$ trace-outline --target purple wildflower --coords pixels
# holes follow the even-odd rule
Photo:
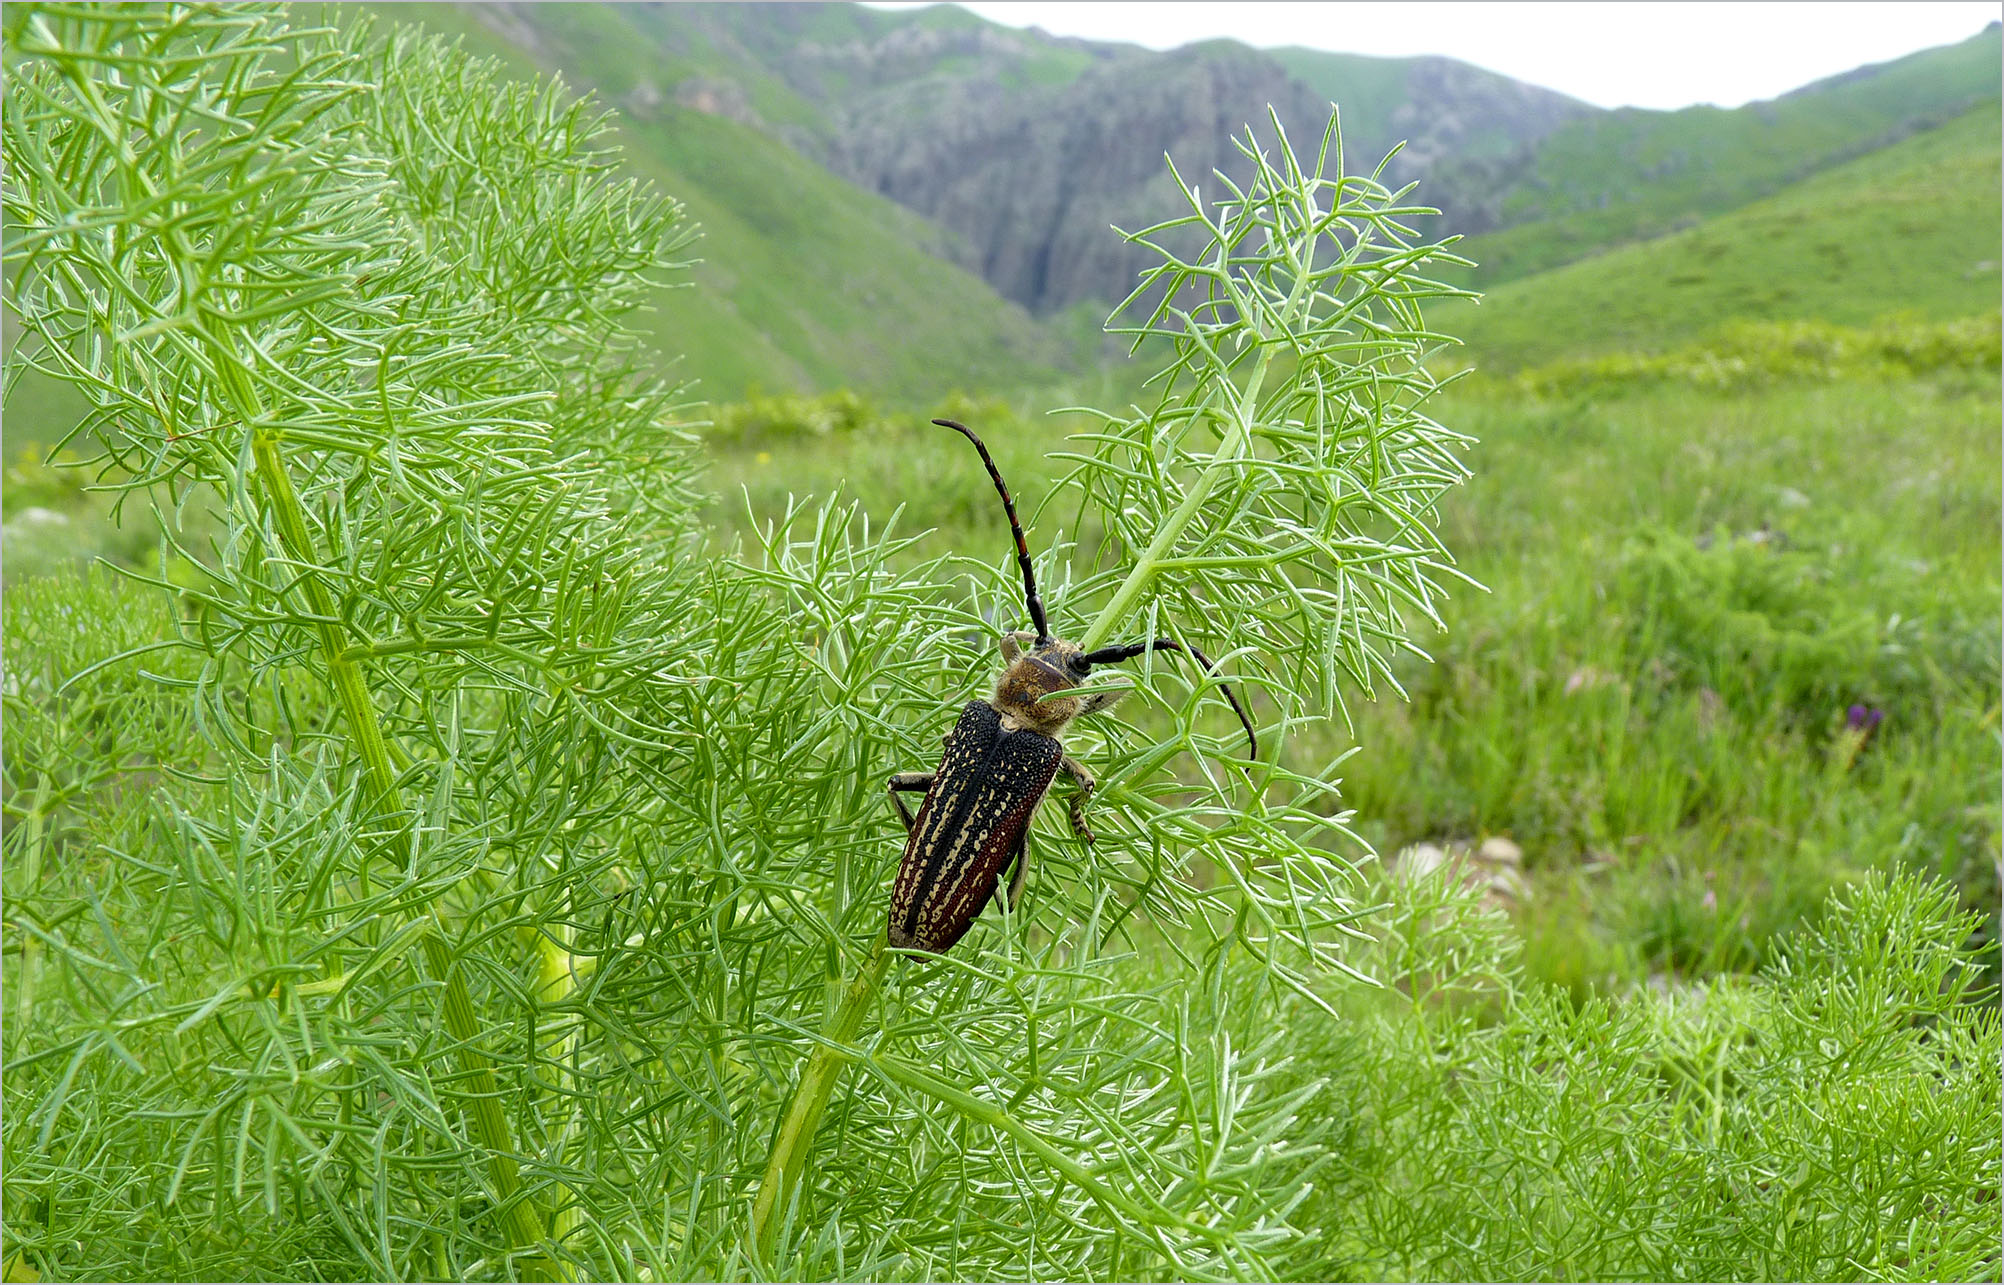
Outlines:
[[[1870,734],[1881,722],[1884,716],[1883,710],[1860,703],[1854,703],[1848,707],[1846,714],[1846,725],[1848,730]]]

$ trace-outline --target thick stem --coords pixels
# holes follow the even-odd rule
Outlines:
[[[1249,441],[1252,416],[1271,353],[1271,348],[1262,350],[1249,383],[1223,440],[1177,509],[1161,527],[1079,643],[1081,651],[1091,651],[1102,645],[1131,611],[1159,573],[1160,566],[1202,506],[1214,484],[1240,455]]]
[[[828,1042],[815,1046],[777,1131],[755,1201],[751,1221],[751,1245],[758,1261],[767,1261],[783,1214],[791,1199],[820,1118],[846,1059],[831,1046],[851,1043],[870,1008],[890,959],[886,936],[880,935],[873,951],[845,992],[844,998],[822,1033]]]
[[[262,427],[262,407],[247,375],[220,344],[214,345],[218,368],[252,434],[252,450],[260,489],[285,551],[301,572],[297,582],[313,617],[324,664],[355,749],[363,764],[375,811],[387,818],[399,817],[404,807],[386,740],[361,668],[344,654],[348,645],[331,594],[313,567],[317,566],[302,504],[281,455],[276,437]],[[548,1243],[541,1214],[521,1188],[514,1139],[500,1101],[501,1090],[485,1053],[479,1048],[480,1027],[466,984],[443,932],[425,933],[424,948],[429,968],[444,988],[443,1016],[464,1076],[468,1115],[487,1158],[495,1196],[511,1246],[522,1251]],[[525,1262],[525,1268],[553,1271],[567,1277],[560,1262]]]
[[[570,1067],[576,1051],[582,1020],[574,1011],[551,1018],[547,1011],[572,997],[576,989],[575,961],[570,953],[572,931],[567,924],[554,923],[537,943],[539,970],[537,992],[539,1033],[547,1033],[542,1053],[553,1070],[554,1082],[549,1096],[549,1118],[559,1123],[552,1129],[548,1146],[552,1164],[560,1164],[573,1126],[575,1078]],[[551,1234],[560,1245],[582,1226],[583,1218],[574,1191],[565,1185],[571,1197],[551,1215]]]
[[[1198,513],[1218,479],[1237,461],[1249,444],[1259,396],[1275,348],[1262,343],[1246,387],[1237,400],[1229,430],[1180,505],[1163,524],[1078,644],[1087,652],[1103,645],[1138,603],[1160,573],[1175,544]],[[1293,259],[1295,278],[1282,312],[1290,321],[1299,313],[1311,291],[1310,282],[1316,240],[1311,236]],[[1248,329],[1255,329],[1252,310],[1227,278],[1226,289],[1233,294],[1233,307]],[[1228,268],[1232,257],[1219,234],[1219,264]]]

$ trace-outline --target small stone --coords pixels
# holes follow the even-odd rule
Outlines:
[[[1407,846],[1393,857],[1392,868],[1398,878],[1408,881],[1423,877],[1445,866],[1448,861],[1448,853],[1440,846],[1430,843],[1422,843]]]
[[[1530,887],[1516,869],[1505,867],[1496,870],[1487,883],[1486,898],[1491,904],[1507,909],[1531,899]]]
[[[1401,849],[1388,864],[1391,875],[1402,882],[1411,883],[1438,873],[1479,892],[1489,905],[1506,911],[1531,899],[1531,888],[1521,873],[1522,849],[1504,836],[1493,836],[1476,848],[1466,841],[1420,842]]]

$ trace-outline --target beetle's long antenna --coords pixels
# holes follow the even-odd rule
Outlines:
[[[1149,651],[1171,650],[1184,652],[1196,659],[1206,672],[1215,675],[1216,670],[1212,661],[1196,648],[1165,637],[1148,642],[1113,645],[1083,655],[1082,660],[1091,664],[1117,663],[1126,661]],[[1249,741],[1249,757],[1256,761],[1258,757],[1258,746],[1255,732],[1247,715],[1226,683],[1219,682],[1219,689],[1245,728]]]
[[[1035,628],[1037,645],[1041,646],[1052,640],[1044,607],[1034,581],[1031,556],[1008,489],[983,442],[965,425],[949,419],[933,419],[933,424],[956,430],[963,435],[975,446],[1003,502],[1015,541],[1024,583],[1027,606]]]

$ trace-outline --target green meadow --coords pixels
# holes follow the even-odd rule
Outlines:
[[[1829,891],[1876,868],[1913,867],[1955,884],[1994,942],[1998,893],[1998,395],[1995,332],[1948,368],[1896,377],[1828,371],[1719,390],[1689,378],[1544,396],[1496,381],[1445,396],[1438,417],[1480,440],[1467,456],[1474,477],[1442,506],[1442,536],[1478,587],[1460,587],[1398,675],[1407,697],[1385,690],[1347,705],[1353,729],[1310,736],[1298,750],[1308,762],[1357,746],[1342,772],[1344,801],[1382,856],[1415,843],[1506,836],[1522,846],[1532,895],[1515,909],[1533,971],[1582,995],[1753,967],[1776,935],[1815,915]],[[843,397],[723,408],[710,434],[715,521],[741,532],[784,511],[790,499],[835,489],[925,537],[911,555],[1005,550],[1009,535],[984,476],[921,414],[891,415]],[[1016,493],[1030,509],[1060,472],[1067,423],[998,398],[943,407],[983,426]],[[1861,748],[1845,738],[1846,711],[1860,703],[1885,714]],[[1031,527],[1033,541],[1061,534],[1055,512]]]
[[[1282,282],[1264,305],[1164,321],[1131,361],[1088,361],[1075,316],[1036,321],[939,257],[921,220],[723,122],[685,112],[611,122],[526,86],[536,61],[286,33],[281,14],[8,8],[8,380],[4,518],[5,1279],[1997,1279],[2002,614],[1997,102],[1783,184],[1754,181],[1774,137],[1687,114],[1567,138],[1635,191],[1576,259],[1564,215],[1419,254],[1381,256],[1391,194],[1264,162],[1243,183],[1264,206],[1209,214],[1216,257],[1164,272]],[[884,902],[903,838],[882,781],[933,764],[957,706],[990,690],[997,632],[1025,624],[1008,524],[980,460],[936,415],[976,428],[1016,497],[1058,635],[1186,636],[1219,657],[1262,731],[1258,760],[1204,676],[1164,653],[1129,668],[1140,691],[1066,744],[1100,775],[1093,848],[1072,837],[1056,792],[1034,824],[1026,901],[989,908],[943,960],[885,954]],[[543,19],[549,39],[602,53],[611,88],[654,73],[625,45],[646,15],[579,6]],[[1646,191],[1636,132],[1720,155],[1711,184]],[[181,154],[116,145],[184,97],[202,106]],[[1291,286],[1293,265],[1340,238],[1308,200],[1348,204],[1326,300]],[[1783,100],[1790,145],[1842,151],[1841,129]],[[1511,277],[1476,301],[1433,294],[1469,286],[1489,244]],[[478,51],[495,38],[454,7],[427,18]],[[802,124],[784,85],[754,83],[767,116]],[[828,8],[828,40],[888,20]],[[275,192],[289,218],[248,218],[248,190]],[[144,312],[183,288],[209,311]]]

